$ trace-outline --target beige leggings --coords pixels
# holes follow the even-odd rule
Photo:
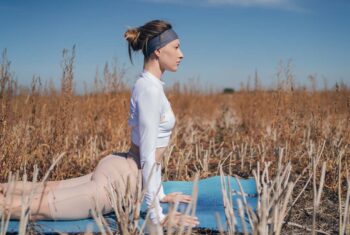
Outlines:
[[[71,220],[91,217],[91,210],[99,209],[103,214],[113,211],[112,207],[109,201],[107,188],[108,188],[109,182],[117,186],[119,192],[124,193],[127,185],[127,177],[129,176],[131,192],[135,199],[136,193],[136,187],[138,168],[136,163],[133,158],[126,153],[117,153],[114,155],[109,155],[100,160],[95,170],[89,174],[81,177],[60,181],[57,187],[53,187],[48,194],[48,203],[52,219],[57,220]]]

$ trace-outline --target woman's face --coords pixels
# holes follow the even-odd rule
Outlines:
[[[177,71],[180,62],[183,58],[184,56],[181,50],[180,49],[180,43],[179,39],[177,39],[172,41],[163,47],[157,50],[158,52],[157,54],[159,61],[160,66],[162,70],[166,70],[174,72]]]

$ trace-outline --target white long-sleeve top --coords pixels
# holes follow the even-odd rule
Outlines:
[[[157,224],[164,219],[165,216],[162,211],[159,201],[165,196],[161,182],[161,166],[155,163],[155,152],[157,147],[164,147],[168,145],[171,133],[175,123],[175,117],[163,88],[164,82],[159,79],[151,73],[144,69],[136,81],[133,87],[130,102],[130,114],[128,124],[132,127],[131,134],[132,142],[139,147],[140,153],[140,158],[142,170],[143,186],[144,187],[148,184],[145,194],[145,201],[149,208],[151,206],[155,196],[157,197],[155,201],[155,207],[150,209],[150,218],[153,223]],[[155,165],[153,172],[152,170],[152,166]]]

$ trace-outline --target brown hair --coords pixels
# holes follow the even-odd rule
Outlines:
[[[143,54],[146,55],[147,44],[149,40],[167,30],[172,28],[171,24],[163,20],[153,20],[149,22],[148,22],[142,26],[135,28],[131,28],[126,31],[124,35],[124,37],[128,42],[128,49],[129,57],[132,64],[133,62],[132,60],[131,49],[134,51],[142,50]],[[149,58],[145,56],[145,60]]]

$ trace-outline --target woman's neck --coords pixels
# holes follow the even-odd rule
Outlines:
[[[144,63],[143,69],[144,69],[151,73],[156,77],[161,80],[161,78],[164,72],[164,70],[160,68],[160,66],[158,60],[150,58],[147,62]]]

